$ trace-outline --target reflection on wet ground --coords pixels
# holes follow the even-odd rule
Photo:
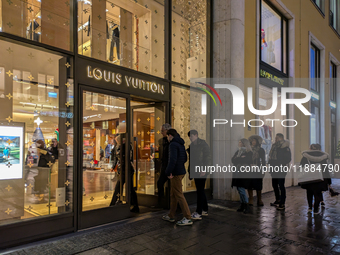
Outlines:
[[[339,197],[330,197],[328,193],[323,193],[326,206],[319,215],[309,214],[306,198],[306,191],[298,187],[292,187],[287,189],[286,211],[278,211],[268,204],[274,201],[274,194],[270,192],[263,195],[264,207],[252,206],[252,212],[246,215],[235,211],[240,204],[236,202],[217,200],[210,201],[209,217],[204,217],[202,221],[195,222],[193,226],[177,227],[172,223],[162,221],[161,217],[166,211],[145,214],[125,221],[90,230],[56,238],[35,246],[24,248],[14,254],[73,254],[77,253],[86,255],[95,254],[239,254],[340,254],[340,210]],[[333,186],[336,190],[340,191],[340,180],[335,180]],[[191,206],[193,212],[196,206]],[[182,215],[178,215],[179,220]]]

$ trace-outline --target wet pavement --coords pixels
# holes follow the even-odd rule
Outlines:
[[[286,211],[278,211],[268,203],[275,201],[273,192],[263,194],[264,207],[257,207],[255,202],[250,215],[236,212],[239,204],[235,202],[216,200],[209,201],[209,217],[204,217],[202,221],[196,221],[193,226],[178,227],[172,223],[166,222],[160,219],[166,211],[147,214],[120,222],[89,230],[67,235],[24,247],[18,247],[16,251],[6,252],[6,254],[80,254],[84,255],[121,254],[208,254],[320,254],[340,254],[340,210],[339,197],[331,198],[328,193],[323,193],[326,207],[319,216],[309,213],[306,198],[306,191],[298,187],[292,187],[287,189]],[[336,190],[340,192],[340,179],[332,185]],[[192,211],[196,208],[191,206]],[[178,219],[182,218],[178,214]]]

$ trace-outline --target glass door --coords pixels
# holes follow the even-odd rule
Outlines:
[[[143,206],[152,206],[157,204],[157,182],[160,174],[161,166],[161,162],[159,153],[162,140],[161,128],[165,121],[165,106],[160,103],[148,104],[136,101],[131,101],[131,106],[132,112],[131,116],[132,132],[133,137],[130,139],[133,143],[133,164],[135,171],[135,176],[133,184],[137,193],[139,204]]]
[[[84,89],[82,92],[82,119],[81,123],[82,127],[82,172],[81,184],[82,188],[81,219],[81,228],[97,225],[128,217],[129,215],[129,205],[126,192],[128,184],[126,183],[127,177],[126,156],[130,149],[126,148],[127,138],[128,117],[127,112],[128,98],[102,93],[95,91]],[[122,207],[124,212],[112,212]]]

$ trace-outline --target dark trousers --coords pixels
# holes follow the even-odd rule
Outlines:
[[[205,188],[206,178],[194,179],[196,187],[197,193],[197,207],[196,212],[201,215],[202,213],[202,211],[208,211],[208,207],[207,200],[205,192]]]
[[[272,186],[274,190],[276,201],[280,201],[280,204],[285,204],[286,196],[285,182],[285,178],[272,178]]]
[[[118,195],[120,194],[120,188],[122,184],[122,187],[125,183],[125,176],[121,176],[123,177],[119,178],[116,184],[113,196],[111,201],[110,206],[115,205],[118,199]],[[133,175],[131,175],[130,180],[130,187],[131,197],[130,201],[132,206],[138,207],[138,203],[137,196],[136,192],[133,186]]]
[[[324,200],[323,199],[322,192],[320,191],[313,190],[307,189],[307,197],[308,205],[311,209],[312,208],[313,202],[313,195],[315,200],[314,206],[314,208],[316,211],[319,207],[320,202]]]
[[[164,187],[165,183],[170,179],[166,176],[165,171],[161,171],[160,177],[159,178],[157,182],[158,194],[158,204],[160,205],[162,204],[162,200],[164,197]]]

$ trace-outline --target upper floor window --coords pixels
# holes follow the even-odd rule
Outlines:
[[[325,13],[325,0],[312,0],[315,4],[320,10],[322,13]]]
[[[320,51],[316,46],[312,44],[310,48],[310,78],[311,89],[318,92],[319,91],[319,87],[320,69]]]
[[[287,22],[285,18],[273,8],[263,0],[261,2],[261,39],[260,43],[261,49],[261,61],[284,73],[287,73]]]
[[[337,66],[332,62],[331,61],[330,68],[330,97],[332,101],[336,102],[336,86],[337,70]]]
[[[58,0],[50,0],[46,1],[38,0],[7,0],[9,1],[2,0],[0,3],[0,32],[4,32],[29,39],[34,41],[39,42],[70,51],[72,50],[71,44],[72,32],[72,13],[71,9],[73,0],[60,1]]]
[[[340,7],[340,1],[338,0],[330,0],[330,24],[339,34],[340,32],[340,21],[339,17]]]
[[[83,55],[142,72],[163,78],[165,77],[164,62],[165,64],[164,31],[164,0],[146,0],[142,1],[122,0],[78,0],[78,53]]]

